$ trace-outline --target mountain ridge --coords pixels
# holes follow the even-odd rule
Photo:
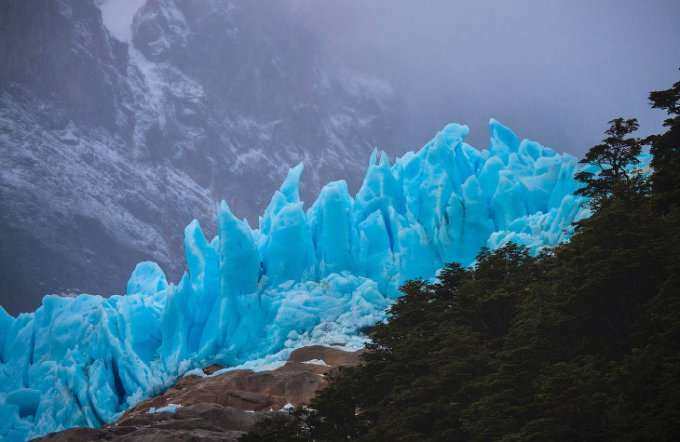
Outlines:
[[[60,0],[46,7],[35,1],[2,3],[1,20],[10,37],[0,42],[0,167],[0,203],[2,207],[0,242],[4,306],[14,313],[33,310],[45,293],[123,292],[122,282],[136,262],[147,259],[161,262],[174,280],[182,274],[173,257],[181,253],[181,228],[196,216],[213,233],[215,223],[208,217],[224,194],[236,210],[253,222],[288,167],[303,161],[311,166],[301,190],[308,200],[325,182],[345,176],[355,189],[371,149],[376,145],[392,147],[404,136],[394,112],[398,100],[386,82],[325,60],[310,33],[284,3],[272,9],[241,2],[199,2],[191,0],[146,1],[137,12],[128,41],[121,41],[106,27],[96,1],[74,3]],[[23,250],[42,251],[28,256]]]

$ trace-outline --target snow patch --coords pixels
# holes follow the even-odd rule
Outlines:
[[[330,366],[324,360],[320,359],[313,359],[306,361],[302,362],[302,364],[316,365],[321,366]]]

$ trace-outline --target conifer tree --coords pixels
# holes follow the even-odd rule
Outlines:
[[[619,118],[609,121],[610,127],[604,132],[607,136],[601,143],[591,148],[579,163],[593,166],[598,170],[592,171],[584,170],[576,174],[575,178],[586,186],[578,190],[577,194],[593,198],[593,205],[597,206],[605,199],[612,196],[617,197],[622,197],[631,189],[631,185],[640,179],[639,174],[630,170],[630,166],[638,165],[640,161],[637,157],[642,151],[642,143],[639,138],[628,136],[638,130],[639,126],[637,119],[627,119]]]
[[[663,209],[668,209],[673,206],[680,206],[680,82],[676,82],[670,89],[651,92],[649,97],[653,108],[664,109],[670,117],[664,121],[664,126],[668,129],[665,133],[648,137],[645,142],[650,145],[650,152],[653,156],[651,164],[654,170],[652,178],[652,188],[659,206]]]

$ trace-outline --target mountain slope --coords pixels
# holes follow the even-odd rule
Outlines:
[[[302,161],[310,165],[302,191],[310,200],[323,183],[343,176],[356,189],[372,146],[395,147],[404,135],[394,111],[398,101],[388,84],[369,75],[348,70],[323,57],[319,42],[289,4],[256,5],[243,1],[154,0],[142,2],[130,22],[109,29],[102,15],[108,3],[56,1],[47,6],[38,1],[10,1],[0,4],[0,20],[5,37],[0,43],[0,273],[2,305],[13,313],[35,309],[45,293],[122,293],[124,279],[137,261],[150,258],[163,264],[172,280],[178,280],[181,270],[171,257],[181,253],[181,228],[196,216],[214,233],[209,215],[219,200],[227,195],[236,213],[253,221],[289,167]]]

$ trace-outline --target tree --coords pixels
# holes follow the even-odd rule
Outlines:
[[[584,170],[576,174],[575,178],[586,186],[577,190],[576,194],[591,197],[595,206],[599,205],[604,199],[611,197],[622,197],[638,184],[640,180],[639,174],[629,168],[640,163],[638,157],[642,149],[642,141],[637,137],[627,137],[640,127],[636,118],[630,119],[617,118],[609,121],[610,127],[605,133],[607,137],[599,144],[591,148],[586,155],[580,162],[597,169],[593,171]]]
[[[649,97],[652,107],[665,110],[669,116],[663,124],[669,129],[664,134],[649,136],[644,143],[650,145],[650,153],[654,156],[650,164],[654,170],[652,177],[652,188],[658,206],[664,210],[668,210],[673,206],[680,207],[680,82],[676,82],[670,89],[651,92]]]
[[[287,415],[279,414],[281,415],[267,416],[258,422],[251,431],[241,436],[238,440],[240,442],[307,442],[311,441],[308,430],[304,422],[300,421],[298,416],[293,414]]]

